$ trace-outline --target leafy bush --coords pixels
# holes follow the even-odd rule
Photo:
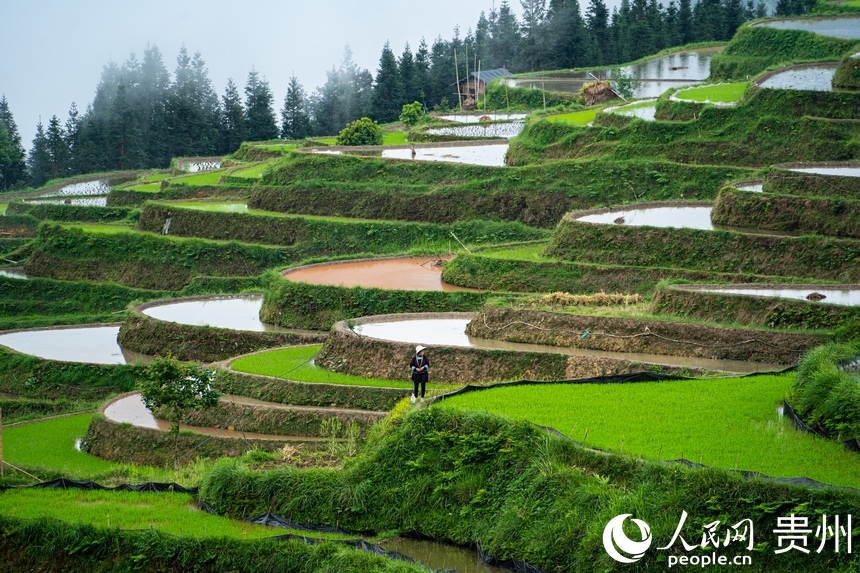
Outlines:
[[[336,141],[337,145],[351,146],[382,145],[384,137],[381,127],[374,121],[366,117],[363,117],[347,125],[339,134]]]
[[[814,349],[805,355],[798,366],[798,372],[791,397],[792,403],[800,417],[811,427],[839,440],[844,441],[860,437],[860,369],[857,364],[860,353],[860,343],[854,341],[840,344],[832,343]]]
[[[424,116],[424,112],[423,105],[419,102],[416,101],[410,104],[404,104],[399,119],[403,124],[410,128],[416,125]]]

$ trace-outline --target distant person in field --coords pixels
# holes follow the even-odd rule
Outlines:
[[[425,354],[426,347],[418,344],[415,354],[410,361],[411,375],[414,387],[413,395],[410,402],[415,403],[419,397],[419,385],[420,387],[420,398],[422,402],[425,396],[426,384],[428,382],[430,361]]]
[[[171,214],[169,210],[167,213],[167,218],[164,224],[161,234],[164,235],[168,235],[169,230],[171,222]]]
[[[412,144],[411,147],[411,156],[413,160],[416,158],[417,153],[414,144]]]

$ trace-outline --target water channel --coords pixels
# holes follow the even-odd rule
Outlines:
[[[732,360],[725,360],[639,353],[612,352],[580,348],[542,345],[471,337],[464,332],[471,319],[465,318],[441,319],[411,318],[406,320],[383,322],[362,323],[354,326],[354,332],[362,336],[384,340],[414,344],[467,347],[488,350],[508,350],[512,351],[548,353],[616,359],[652,364],[706,369],[716,371],[736,372],[740,373],[773,371],[783,369],[784,365]]]
[[[475,290],[444,283],[441,278],[442,267],[432,264],[439,259],[423,258],[397,258],[399,259],[368,260],[317,265],[284,272],[283,276],[292,281],[323,285],[409,290],[441,291],[462,291]]]

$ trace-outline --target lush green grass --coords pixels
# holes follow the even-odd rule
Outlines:
[[[67,225],[67,227],[72,227],[81,229],[84,233],[99,234],[124,234],[137,232],[133,228],[123,225],[101,225],[94,224],[90,225]]]
[[[544,118],[551,122],[568,123],[575,125],[584,126],[591,122],[595,119],[596,113],[601,110],[597,108],[590,108],[585,110],[548,116]]]
[[[154,182],[152,183],[145,183],[132,186],[124,189],[131,191],[148,192],[154,193],[160,191],[160,182]],[[166,177],[170,177],[169,175]]]
[[[84,414],[7,428],[3,432],[3,454],[5,460],[15,465],[33,468],[43,468],[66,475],[92,475],[108,472],[117,468],[118,464],[102,460],[79,451],[74,447],[75,440],[84,436],[91,418],[91,414]]]
[[[251,215],[282,218],[303,219],[344,223],[367,222],[389,223],[389,221],[379,220],[310,215],[300,215],[255,209],[249,209],[246,203],[240,202],[164,202],[163,204],[173,207],[212,212],[244,213]]]
[[[273,144],[269,145],[254,145],[253,148],[269,151],[283,151],[296,149],[300,145],[292,144]]]
[[[0,514],[12,517],[29,518],[53,518],[68,522],[102,527],[126,529],[154,529],[173,535],[196,538],[221,537],[248,539],[267,537],[283,534],[284,530],[216,516],[198,509],[194,503],[194,497],[189,494],[140,492],[20,489],[6,491],[0,495]],[[327,538],[343,537],[329,534]]]
[[[384,131],[383,145],[403,145],[407,143],[407,133],[400,131]]]
[[[542,254],[546,247],[546,243],[538,243],[536,244],[519,246],[506,248],[481,250],[479,254],[483,257],[497,259],[520,260],[550,262],[557,260],[549,257],[544,257]]]
[[[281,349],[256,354],[239,359],[232,363],[231,368],[236,371],[271,376],[309,383],[325,383],[364,386],[402,388],[413,388],[410,380],[392,380],[369,378],[338,373],[322,369],[308,361],[320,350],[320,345],[309,346]],[[431,384],[428,390],[447,389],[451,386]]]
[[[860,487],[860,460],[839,443],[796,431],[787,420],[778,418],[777,407],[793,383],[793,375],[651,383],[521,386],[467,394],[444,401],[446,405],[472,410],[485,411],[552,427],[589,446],[645,457],[665,460],[683,458],[715,467],[757,471],[777,477],[805,476],[831,484]]]
[[[174,176],[170,173],[158,173],[149,175],[144,178],[145,181],[150,182],[156,181],[160,181],[172,178]]]
[[[237,170],[231,173],[230,175],[235,177],[250,178],[261,178],[263,171],[268,168],[269,165],[266,163],[262,163],[257,165]]]
[[[0,215],[4,215],[8,206],[8,204],[0,204]]]
[[[712,102],[727,103],[738,102],[744,97],[748,85],[746,82],[723,84],[693,88],[676,92],[675,96],[680,99],[698,102],[704,102],[708,101]]]
[[[212,185],[216,185],[219,183],[221,176],[225,174],[225,170],[218,170],[216,171],[209,171],[194,175],[175,178],[172,180],[174,183],[201,186]]]
[[[335,137],[318,137],[313,139],[313,141],[316,141],[324,144],[331,145],[335,145],[336,143],[337,138]]]

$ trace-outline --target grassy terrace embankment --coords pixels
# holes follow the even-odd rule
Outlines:
[[[550,292],[561,291],[573,294],[592,294],[598,292],[619,292],[651,295],[661,280],[670,280],[690,282],[725,282],[748,283],[790,282],[794,279],[742,273],[716,272],[663,267],[628,266],[607,264],[601,261],[592,263],[565,261],[555,257],[544,256],[545,243],[527,246],[500,249],[486,250],[471,254],[460,254],[445,264],[442,275],[444,281],[455,285],[499,292]]]
[[[860,201],[851,199],[822,197],[803,197],[765,193],[752,193],[728,187],[722,189],[714,205],[711,217],[715,224],[766,230],[799,232],[810,234],[856,239],[860,238]]]
[[[812,282],[823,279],[850,282],[860,282],[860,241],[811,236],[791,237],[752,235],[734,232],[586,223],[574,221],[568,216],[559,224],[546,251],[548,255],[561,259],[606,264],[685,269],[701,271],[799,277],[808,277]]]
[[[651,305],[651,311],[661,315],[679,317],[690,320],[716,320],[757,327],[822,330],[849,327],[860,320],[860,307],[835,304],[817,304],[806,301],[775,297],[742,295],[718,292],[706,292],[698,290],[693,286],[673,285],[658,289]],[[815,287],[809,286],[809,292],[813,291]],[[773,285],[776,290],[781,285]]]
[[[819,164],[797,163],[792,165],[777,166],[769,170],[763,184],[763,189],[765,193],[810,197],[828,197],[846,199],[856,199],[860,194],[860,177],[847,177],[790,171],[788,167],[839,166],[849,166],[853,164]],[[860,170],[860,162],[854,162],[855,166]]]
[[[436,406],[411,413],[370,438],[356,458],[342,469],[299,470],[287,467],[257,472],[234,460],[220,461],[201,483],[201,497],[228,516],[239,516],[271,511],[301,521],[334,524],[362,530],[418,530],[435,538],[470,544],[479,542],[484,552],[529,563],[547,570],[605,571],[615,566],[600,544],[605,523],[621,512],[631,512],[648,523],[656,541],[669,542],[683,510],[688,512],[696,527],[730,516],[755,515],[756,540],[775,547],[776,518],[788,512],[817,519],[818,512],[845,514],[852,512],[860,499],[855,491],[816,490],[751,480],[716,469],[689,470],[679,465],[663,465],[627,455],[609,455],[584,449],[566,439],[548,433],[527,422],[516,422],[492,415]],[[793,555],[789,566],[795,570],[818,571],[846,570],[852,557],[830,551],[821,554]],[[786,562],[769,549],[756,554],[756,565],[762,570],[780,570]],[[659,552],[648,552],[630,571],[644,571],[659,568]],[[746,548],[734,543],[725,549],[728,556]],[[713,439],[722,435],[722,428],[710,428]]]
[[[751,88],[748,101],[733,108],[704,107],[692,121],[646,122],[610,114],[598,114],[595,127],[581,127],[533,119],[527,122],[525,128],[511,143],[507,159],[515,164],[537,164],[565,159],[623,161],[641,157],[693,165],[714,165],[759,168],[788,161],[838,161],[856,159],[860,154],[856,143],[860,129],[860,94],[848,92],[804,92]]]
[[[167,217],[171,219],[170,233],[175,236],[238,241],[261,244],[285,246],[303,244],[308,255],[352,254],[357,252],[390,253],[401,252],[411,249],[446,250],[453,232],[465,244],[473,245],[527,241],[548,237],[548,231],[532,228],[513,222],[493,222],[476,220],[449,225],[389,222],[380,220],[364,221],[310,217],[253,211],[249,213],[234,213],[205,210],[205,203],[194,209],[192,204],[168,205],[147,204],[143,209],[138,226],[143,231],[160,232]]]
[[[768,70],[795,63],[838,60],[856,50],[858,40],[848,40],[825,36],[806,31],[778,29],[762,25],[752,26],[747,24],[741,27],[723,51],[713,57],[711,63],[711,80],[741,80]]]
[[[654,200],[684,197],[713,198],[724,182],[753,177],[753,172],[744,168],[680,165],[669,161],[626,158],[622,161],[565,161],[552,164],[510,168],[386,160],[346,156],[320,156],[309,154],[298,154],[281,160],[266,173],[248,203],[251,208],[271,211],[372,219],[424,221],[444,224],[477,219],[516,221],[535,227],[552,227],[569,210],[608,204],[626,203],[647,198]]]

